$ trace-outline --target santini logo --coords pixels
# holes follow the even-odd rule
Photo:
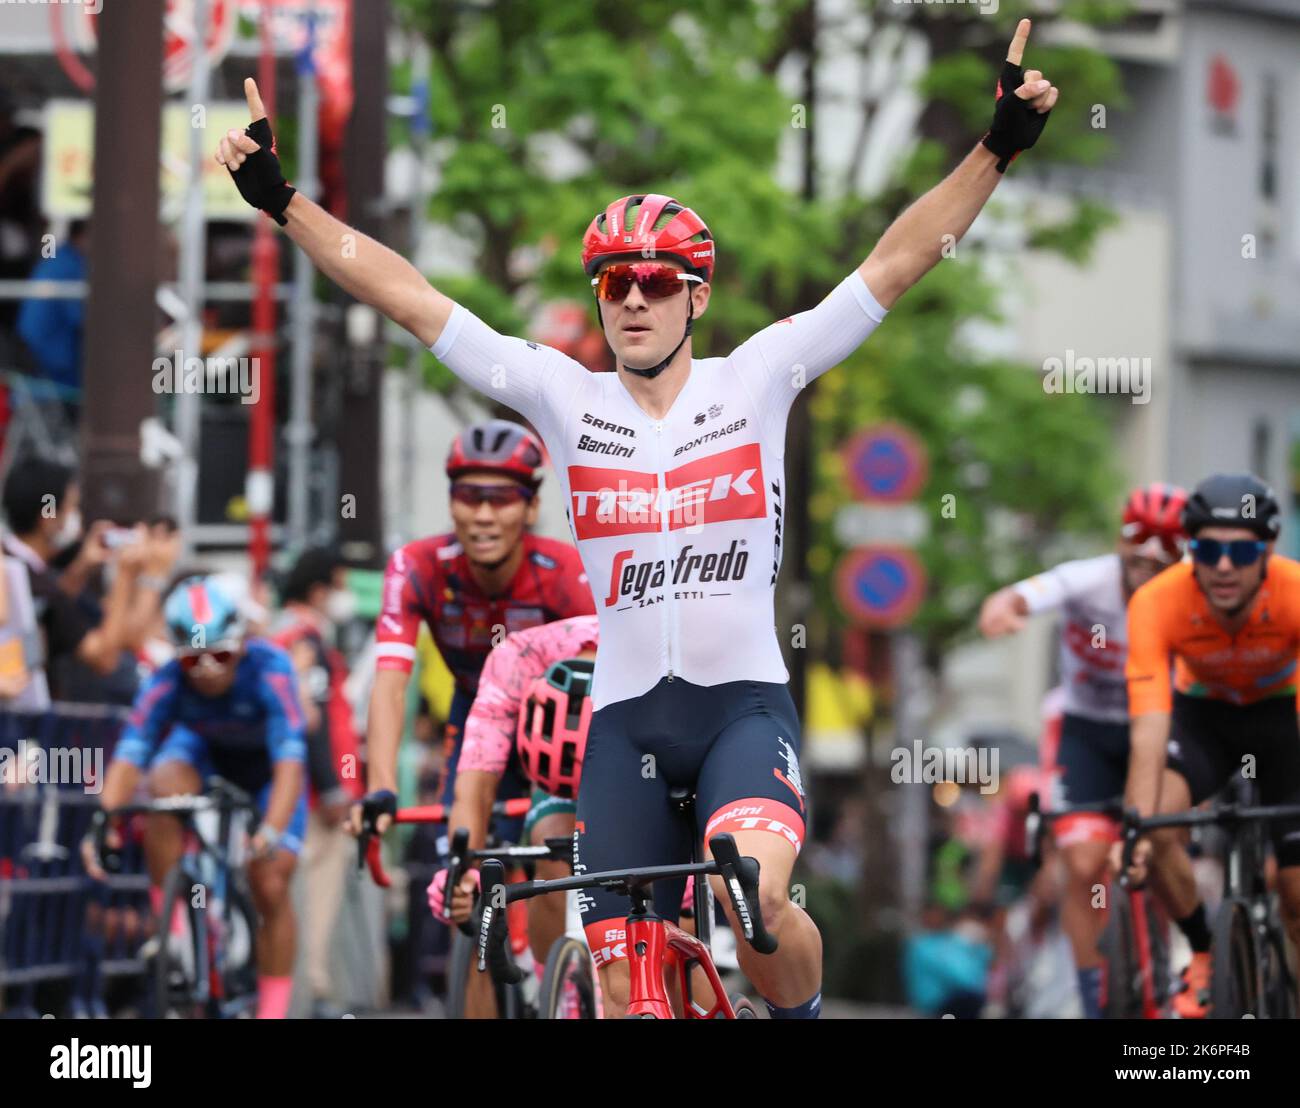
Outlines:
[[[601,440],[584,433],[580,437],[577,447],[578,450],[624,458],[633,456],[634,448],[621,443]]]

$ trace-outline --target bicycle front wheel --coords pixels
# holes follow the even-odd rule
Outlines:
[[[1260,999],[1257,987],[1256,958],[1248,911],[1245,905],[1236,901],[1226,901],[1220,907],[1214,925],[1211,953],[1210,1017],[1218,1019],[1240,1019],[1247,1015],[1258,1018],[1260,1014]]]
[[[539,1017],[543,1019],[596,1019],[595,986],[590,954],[585,943],[570,936],[563,936],[553,944],[548,954],[543,974],[539,1006]]]
[[[1142,1007],[1133,915],[1127,892],[1119,888],[1118,882],[1112,882],[1109,889],[1109,909],[1107,922],[1101,938],[1102,975],[1101,994],[1103,1016],[1109,1019],[1132,1019],[1142,1017]]]
[[[178,863],[164,880],[160,914],[155,922],[155,933],[150,941],[152,966],[150,974],[155,1018],[202,1018],[208,1014],[206,1006],[207,990],[202,984],[209,967],[207,952],[207,930],[202,909],[193,907],[192,891],[196,883],[186,868]]]
[[[1296,1015],[1296,987],[1287,959],[1286,941],[1276,922],[1269,926],[1265,959],[1264,985],[1266,992],[1268,1018],[1281,1019],[1293,1019]]]
[[[453,925],[448,963],[445,1018],[457,1020],[469,1018],[472,1007],[469,996],[471,987],[481,990],[480,997],[485,1001],[491,997],[492,1011],[479,1011],[476,1018],[516,1019],[523,1017],[522,1006],[519,1001],[517,987],[500,985],[492,981],[487,973],[480,974],[477,968],[477,943],[475,937],[468,936]]]

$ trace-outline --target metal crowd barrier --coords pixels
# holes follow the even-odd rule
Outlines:
[[[84,871],[79,847],[98,802],[98,792],[126,713],[120,709],[59,703],[40,715],[0,712],[0,1015],[35,1018],[45,1014],[75,1017],[106,1016],[105,994],[118,979],[144,972],[139,952],[151,917],[142,848],[128,833],[121,872],[102,884],[91,880]]]

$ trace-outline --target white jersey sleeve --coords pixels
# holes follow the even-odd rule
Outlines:
[[[1072,601],[1094,597],[1100,594],[1109,598],[1114,594],[1117,577],[1117,556],[1112,554],[1098,557],[1070,561],[1016,583],[1012,587],[1026,602],[1031,614],[1058,609]]]
[[[888,314],[872,294],[856,269],[814,308],[773,323],[747,340],[731,357],[760,414],[764,432],[783,441],[785,422],[790,408],[804,386],[845,359],[863,343]]]
[[[431,352],[464,382],[484,395],[518,411],[541,430],[558,426],[574,397],[590,373],[585,367],[555,349],[519,338],[503,336],[458,303]]]
[[[1068,562],[1013,586],[1035,614],[1053,608],[1061,611],[1059,667],[1067,714],[1116,723],[1127,721],[1127,693],[1124,672],[1127,650],[1126,602],[1123,591],[1121,562],[1117,553]]]

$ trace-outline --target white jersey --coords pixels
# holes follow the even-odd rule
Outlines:
[[[780,564],[784,492],[783,462],[787,413],[802,386],[846,358],[869,336],[885,315],[856,270],[815,308],[766,327],[725,358],[693,359],[687,382],[662,421],[653,419],[638,406],[617,373],[593,373],[557,350],[497,333],[462,306],[456,306],[432,352],[464,382],[520,412],[536,426],[547,446],[566,501],[569,523],[595,596],[601,641],[593,683],[594,708],[642,695],[667,674],[704,686],[739,680],[788,681],[775,633],[774,588]]]
[[[1125,674],[1127,625],[1120,556],[1113,553],[1097,557],[1067,562],[1012,586],[1026,601],[1032,614],[1060,607],[1064,616],[1060,646],[1060,678],[1065,698],[1064,709],[1067,713],[1101,721],[1125,722],[1129,719]]]

